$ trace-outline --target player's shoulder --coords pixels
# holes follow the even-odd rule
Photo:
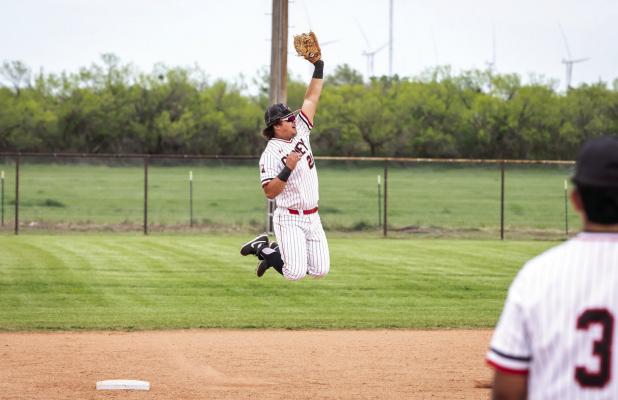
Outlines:
[[[280,158],[281,154],[285,153],[284,148],[287,143],[289,146],[289,142],[276,139],[270,139],[267,143],[265,148],[261,155],[261,159],[270,158]]]
[[[269,157],[272,152],[272,146],[270,146],[270,142],[271,141],[267,142],[266,146],[262,152],[260,158],[260,160],[262,160]]]
[[[267,143],[265,148],[263,152],[263,154],[271,153],[274,151],[275,151],[281,147],[281,143],[276,139],[269,139]]]
[[[300,121],[310,130],[313,128],[313,122],[302,109],[299,113],[298,116]]]
[[[567,261],[573,252],[577,251],[576,249],[578,246],[578,241],[574,238],[573,238],[551,247],[542,252],[529,261],[535,265],[551,265],[564,263],[565,258]]]
[[[574,237],[560,244],[550,248],[530,260],[531,268],[548,268],[550,267],[563,269],[568,268],[579,268],[583,261],[588,260],[600,254],[605,254],[608,249],[605,245],[612,242],[616,243],[618,249],[618,235],[614,234],[593,233],[587,232],[580,232]]]
[[[572,245],[572,241],[570,240],[560,244],[550,247],[529,260],[524,266],[524,268],[532,270],[539,268],[546,268],[552,266],[561,264],[570,252]]]
[[[525,305],[526,308],[532,308],[541,301],[549,289],[561,275],[557,270],[565,265],[559,260],[564,260],[565,245],[564,243],[546,250],[526,262],[519,270],[511,283],[509,290],[509,297],[510,301]]]
[[[523,282],[530,287],[540,285],[547,284],[561,276],[573,265],[572,260],[576,258],[577,243],[572,239],[550,248],[537,255],[525,263],[517,275],[516,281]]]
[[[313,124],[310,118],[301,110],[298,116],[297,121],[298,121],[296,125],[297,133],[301,136],[305,136],[310,134],[312,129],[313,129]]]

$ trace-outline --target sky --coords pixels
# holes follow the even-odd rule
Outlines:
[[[142,72],[150,73],[157,62],[172,67],[198,66],[205,71],[209,80],[222,79],[235,82],[249,82],[270,64],[272,0],[0,0],[0,61],[22,61],[35,72],[73,72],[101,61],[101,54],[112,53]],[[618,0],[393,0],[393,53],[392,72],[403,77],[414,77],[437,65],[450,65],[454,73],[472,69],[485,69],[494,60],[494,70],[499,73],[518,73],[526,83],[535,78],[558,80],[558,89],[564,90],[565,69],[562,59],[590,58],[573,66],[572,86],[603,81],[610,83],[618,77]],[[377,49],[389,42],[389,0],[289,0],[289,41],[288,71],[298,78],[310,75],[311,66],[294,54],[291,35],[314,30],[322,43],[326,74],[332,73],[338,65],[347,64],[365,76],[369,75],[368,58],[363,54]],[[386,46],[374,56],[373,74],[378,75],[389,74],[389,50]]]

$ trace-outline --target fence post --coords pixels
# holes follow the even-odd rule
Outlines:
[[[0,226],[4,227],[4,209],[5,205],[4,198],[5,198],[4,193],[5,173],[3,169],[0,174],[0,199],[1,219],[1,224]]]
[[[380,175],[377,175],[377,187],[378,213],[378,227],[380,227],[381,226],[382,218],[381,195],[381,182]]]
[[[384,199],[383,204],[384,202],[384,214],[383,219],[384,217],[383,226],[383,234],[385,238],[388,234],[387,221],[388,208],[387,203],[387,194],[388,172],[388,161],[389,160],[385,159],[384,166]]]
[[[193,227],[194,224],[193,221],[193,175],[191,170],[189,173],[189,198],[190,196],[189,202],[190,222],[190,227]]]
[[[144,216],[143,227],[144,235],[148,235],[148,158],[147,155],[144,159]]]
[[[266,232],[271,235],[274,231],[273,224],[273,218],[274,212],[276,209],[276,203],[274,199],[266,199],[266,210],[267,208],[266,217]]]
[[[504,238],[504,206],[505,200],[504,202],[505,192],[505,164],[503,160],[500,165],[501,167],[501,183],[500,194],[501,192],[500,199],[500,239],[503,240]]]
[[[14,229],[15,235],[19,235],[19,176],[20,156],[18,155],[16,156],[15,177],[15,213],[14,211],[15,217],[15,224]]]
[[[569,235],[568,214],[568,184],[566,178],[564,181],[564,201],[565,221],[565,234],[567,240]]]

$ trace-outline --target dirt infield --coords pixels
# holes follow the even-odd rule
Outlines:
[[[207,330],[179,331],[51,333],[0,333],[0,399],[23,399],[257,399],[488,399],[490,390],[475,387],[475,379],[489,381],[492,371],[483,363],[492,330],[382,330],[358,331]],[[128,391],[96,391],[96,381],[108,379],[136,379],[149,381],[152,389],[148,392]]]

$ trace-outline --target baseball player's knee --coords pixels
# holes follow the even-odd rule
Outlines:
[[[319,266],[312,270],[310,274],[314,277],[316,278],[320,278],[326,276],[329,272],[330,267],[328,264],[324,264],[326,265]]]
[[[284,277],[288,280],[299,280],[303,279],[306,275],[306,271],[299,268],[287,268],[287,266],[286,265],[283,269],[283,273]]]

